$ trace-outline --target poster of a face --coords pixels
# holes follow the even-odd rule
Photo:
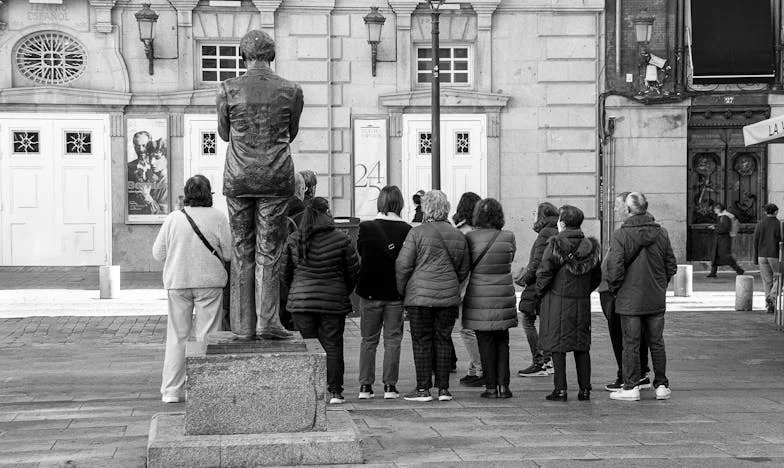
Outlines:
[[[169,164],[167,118],[128,118],[126,127],[127,149],[127,170],[126,174],[127,186],[127,223],[151,224],[162,223],[170,211],[170,191],[168,174]]]

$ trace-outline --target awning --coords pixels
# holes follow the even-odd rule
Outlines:
[[[778,139],[784,137],[784,115],[781,115],[749,125],[743,127],[744,144],[746,146]]]

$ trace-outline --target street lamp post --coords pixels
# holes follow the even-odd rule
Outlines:
[[[439,17],[440,13],[439,9],[445,0],[428,0],[428,5],[431,11],[432,33],[432,74],[431,99],[431,189],[440,191],[441,185],[440,142],[440,91],[439,68],[440,49],[439,40]]]

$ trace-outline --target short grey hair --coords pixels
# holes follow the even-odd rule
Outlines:
[[[450,204],[445,193],[439,190],[431,190],[421,197],[421,203],[424,220],[441,221],[447,221],[450,209]]]
[[[647,213],[648,203],[645,195],[640,192],[631,192],[626,198],[625,202],[628,212],[633,215],[638,215]]]

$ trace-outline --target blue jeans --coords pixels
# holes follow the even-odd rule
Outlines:
[[[360,298],[360,329],[362,338],[360,346],[359,369],[359,384],[364,385],[372,385],[375,381],[375,371],[376,353],[383,327],[384,345],[383,374],[382,378],[385,385],[396,385],[398,380],[401,343],[403,336],[403,304],[401,300],[385,301]]]
[[[653,383],[654,389],[660,385],[669,386],[668,380],[666,376],[666,355],[663,334],[665,320],[663,312],[659,314],[638,316],[634,315],[620,315],[623,338],[623,361],[624,389],[630,389],[637,386],[641,377],[640,358],[640,344],[643,332],[647,338],[654,372],[654,379]]]

